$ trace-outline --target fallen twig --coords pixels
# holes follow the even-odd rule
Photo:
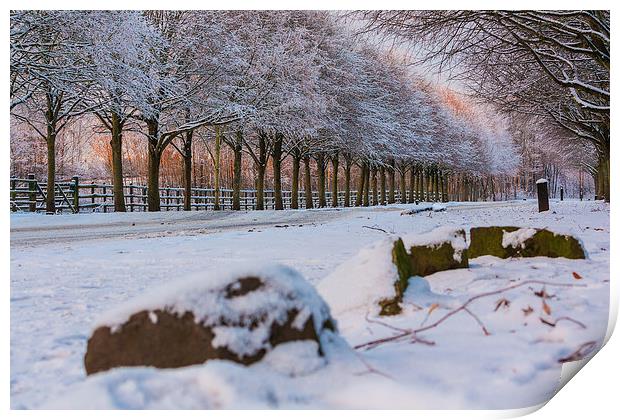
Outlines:
[[[387,234],[389,233],[385,230],[377,227],[368,226],[364,225],[361,227],[365,228],[379,231],[386,233]]]
[[[583,329],[587,329],[587,326],[581,322],[574,319],[570,317],[566,316],[563,316],[556,319],[556,325],[559,321],[564,320],[569,321],[574,323],[581,327]]]
[[[528,280],[518,283],[496,290],[479,294],[470,298],[458,307],[452,310],[433,323],[416,329],[401,329],[404,331],[395,335],[374,340],[355,346],[354,349],[362,349],[373,348],[386,343],[395,341],[409,336],[416,337],[418,333],[435,328],[448,319],[461,311],[468,311],[468,306],[473,302],[482,298],[499,294],[530,284],[535,284],[553,287],[587,287],[587,285],[570,283],[557,283],[538,280]]]
[[[483,331],[484,334],[488,336],[490,333],[482,322],[470,309],[466,308],[464,308],[464,311],[468,313],[469,315],[473,317],[480,326]]]
[[[582,344],[579,348],[569,355],[563,358],[558,359],[558,362],[561,363],[576,361],[583,359],[595,349],[597,342],[595,341],[590,341]]]
[[[375,368],[359,354],[355,353],[358,358],[367,369],[367,371],[359,372],[360,373],[355,373],[355,375],[359,376],[363,375],[367,373],[373,373],[382,376],[391,380],[395,380],[393,377],[385,373],[380,371]]]

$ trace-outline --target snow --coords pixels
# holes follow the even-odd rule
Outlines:
[[[548,183],[548,180],[543,178],[539,179],[535,182],[537,183],[535,184]]]
[[[523,248],[525,241],[531,238],[536,234],[537,230],[532,228],[522,228],[512,232],[508,232],[504,231],[502,238],[502,247],[504,248],[511,247],[515,249],[519,247]]]
[[[362,249],[358,254],[343,263],[321,281],[317,287],[319,292],[325,299],[335,317],[353,311],[365,313],[370,310],[378,314],[379,310],[378,302],[383,299],[393,297],[395,293],[394,283],[398,277],[396,266],[392,263],[392,248],[397,237],[383,239],[367,248]]]
[[[437,203],[421,203],[414,205],[410,205],[408,209],[402,212],[401,215],[411,215],[419,213],[425,211],[430,211],[439,212],[444,211],[448,208],[445,204]]]
[[[71,216],[17,215],[11,217],[10,391],[12,408],[454,408],[487,409],[527,407],[547,401],[557,391],[562,365],[559,361],[589,341],[601,342],[606,333],[609,311],[609,205],[601,202],[551,201],[551,212],[538,213],[535,200],[492,203],[446,203],[447,211],[401,216],[411,205],[316,211],[189,213],[75,215]],[[215,272],[269,263],[284,264],[298,271],[328,303],[340,335],[326,331],[323,360],[313,352],[312,344],[289,343],[270,352],[263,360],[248,367],[220,360],[180,369],[120,368],[86,377],[82,363],[88,337],[96,322],[118,322],[126,313],[108,313],[113,307],[123,307],[160,286],[200,278],[218,278]],[[464,228],[501,225],[544,228],[580,237],[590,257],[586,260],[551,259],[543,257],[505,260],[487,256],[470,260],[470,268],[440,272],[423,278],[414,278],[403,299],[403,314],[382,318],[368,311],[369,290],[378,285],[373,297],[394,292],[376,282],[380,273],[391,275],[391,263],[379,268],[365,261],[387,253],[387,244],[395,237],[430,232],[441,226]],[[429,327],[474,296],[533,280],[562,284],[554,286],[531,283],[473,301],[467,308],[482,322],[490,334],[485,336],[479,323],[464,310],[418,335],[424,342],[407,339],[367,349],[353,350],[357,345],[399,333],[395,329]],[[546,312],[538,295],[544,287],[550,314]],[[349,264],[350,276],[343,265],[359,257],[358,264]],[[510,303],[497,307],[502,298]],[[363,226],[385,229],[386,233]]]
[[[439,246],[444,243],[449,242],[452,246],[454,250],[454,259],[460,262],[462,257],[462,253],[468,246],[464,237],[459,232],[462,228],[451,226],[442,226],[429,232],[418,234],[403,235],[402,239],[406,249],[408,250],[413,246],[427,245],[432,246]]]

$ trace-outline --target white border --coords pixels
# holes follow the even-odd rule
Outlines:
[[[229,0],[218,2],[205,2],[178,0],[128,1],[110,0],[103,2],[89,2],[73,0],[49,1],[22,0],[5,3],[5,12],[1,21],[3,33],[8,34],[10,9],[209,9],[329,9],[333,10],[354,9],[407,9],[416,8],[449,9],[491,9],[499,7],[514,9],[578,9],[583,8],[612,10],[612,27],[616,27],[615,11],[610,1],[541,1],[523,0],[511,3],[492,1],[472,1],[462,2],[439,0],[418,3],[401,1],[337,1],[316,0],[312,2],[290,1],[269,1],[253,2],[238,0]],[[564,419],[609,418],[618,413],[617,396],[619,339],[614,336],[609,342],[578,375],[578,379],[570,381],[543,409],[536,411],[538,407],[519,410],[489,411],[361,411],[320,412],[320,417],[335,418],[349,415],[358,419],[388,416],[392,419],[409,419],[413,416],[444,419],[493,418],[503,418],[523,415],[535,411],[531,418],[559,418]],[[1,350],[5,375],[3,379],[1,399],[3,411],[13,417],[74,418],[82,420],[85,415],[96,418],[129,417],[167,418],[178,413],[149,411],[145,412],[118,411],[114,412],[44,411],[9,411],[9,384],[8,373],[10,368],[9,325],[10,310],[9,299],[10,294],[9,249],[10,227],[8,209],[0,213],[0,226],[5,239],[2,245],[2,255],[4,263],[0,267],[2,271],[4,308],[2,312],[4,343]],[[314,418],[318,414],[313,411],[227,411],[213,412],[187,411],[180,414],[185,418],[229,418],[241,416],[259,420],[266,419]],[[1,121],[4,144],[4,152],[0,157],[2,164],[2,172],[0,183],[6,191],[9,173],[9,105],[8,91],[5,90],[5,114]],[[617,280],[618,264],[612,257],[611,270],[611,300],[608,339],[617,317],[618,293]],[[2,47],[5,63],[2,68],[3,80],[8,80],[8,68],[9,46],[6,40]],[[612,165],[612,195],[619,200],[616,185],[619,173],[618,167]],[[617,221],[616,212],[612,210],[611,231],[616,232]],[[612,234],[611,249],[617,251],[620,239]],[[612,120],[620,125],[616,109],[612,107]],[[612,142],[612,163],[619,148]],[[618,60],[612,59],[612,75],[618,67]],[[612,138],[618,131],[616,125],[612,124]]]

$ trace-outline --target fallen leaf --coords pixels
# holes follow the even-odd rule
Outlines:
[[[439,304],[435,303],[433,303],[430,307],[428,313],[429,316],[433,311],[439,307]]]
[[[548,304],[547,304],[545,300],[543,300],[542,305],[543,310],[547,315],[551,315],[551,309]]]
[[[575,280],[579,280],[583,277],[576,272],[572,272],[572,274]]]
[[[522,310],[525,316],[527,316],[533,312],[534,310],[529,304],[527,308],[522,308]]]
[[[538,297],[539,297],[543,299],[552,298],[556,296],[554,295],[548,295],[544,287],[539,291],[533,293]]]
[[[505,298],[501,298],[496,302],[496,306],[494,310],[495,311],[497,311],[501,306],[508,308],[510,305],[510,301],[509,301]]]

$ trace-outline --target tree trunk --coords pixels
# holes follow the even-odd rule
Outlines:
[[[221,149],[220,126],[215,125],[215,130],[214,166],[214,210],[220,210],[220,169],[221,153]]]
[[[259,143],[259,152],[258,161],[255,163],[257,167],[258,174],[256,182],[257,197],[256,206],[256,210],[264,210],[264,184],[266,168],[268,163],[267,144],[266,140],[266,136],[264,133],[260,133],[258,137]]]
[[[372,205],[376,207],[379,203],[378,195],[377,174],[377,170],[375,166],[374,165],[371,171],[371,177],[372,199]]]
[[[282,197],[281,166],[282,160],[282,146],[283,140],[281,135],[276,135],[272,151],[272,162],[274,182],[274,206],[275,210],[282,210],[284,209]]]
[[[306,155],[304,158],[304,171],[305,204],[307,210],[314,207],[313,203],[312,190],[311,179],[310,156]]]
[[[339,161],[338,154],[335,154],[332,158],[332,207],[338,207],[338,175]]]
[[[352,165],[351,161],[347,159],[345,162],[345,188],[344,207],[349,207],[350,205],[350,193],[351,169],[351,165]]]
[[[158,148],[157,145],[159,137],[159,123],[155,120],[147,120],[148,134],[148,169],[147,192],[147,208],[149,212],[161,211],[160,202],[159,179],[161,156],[161,152]]]
[[[292,156],[293,161],[292,168],[292,180],[291,203],[291,209],[299,209],[299,181],[300,163],[301,159],[297,154]]]
[[[389,177],[388,180],[389,188],[389,192],[388,203],[392,204],[395,203],[395,167],[394,169],[395,164],[394,159],[390,159],[390,167],[388,170]]]
[[[191,211],[192,193],[192,147],[193,131],[191,130],[185,134],[186,138],[185,138],[183,154],[184,172],[184,211]]]
[[[407,199],[406,180],[406,176],[405,169],[403,168],[400,173],[400,195],[401,193],[400,202],[401,204],[407,203]]]
[[[364,190],[363,205],[367,208],[370,204],[370,174],[369,165],[367,164],[365,165],[364,166]]]
[[[256,187],[257,191],[256,196],[256,210],[264,210],[264,187],[265,171],[266,167],[259,164],[257,167],[257,173],[258,171],[256,182]]]
[[[415,175],[416,175],[414,166],[411,166],[410,171],[410,178],[409,193],[409,197],[408,202],[411,203],[415,203]]]
[[[239,130],[236,134],[236,140],[234,144],[233,151],[234,156],[233,177],[233,191],[232,210],[241,210],[240,205],[241,176],[242,170],[242,154],[243,134]]]
[[[359,164],[360,172],[358,183],[356,199],[355,204],[358,207],[362,205],[363,194],[364,190],[365,178],[365,171],[366,163],[364,163],[360,165]]]
[[[385,187],[385,167],[382,166],[379,170],[379,174],[381,177],[381,206],[385,206],[387,202],[387,193]]]
[[[126,212],[123,182],[122,157],[122,132],[123,124],[119,115],[115,113],[112,113],[111,118],[111,140],[110,142],[112,154],[112,170],[113,192],[114,206],[115,212]]]
[[[147,193],[147,206],[149,212],[161,211],[160,203],[159,178],[161,154],[153,143],[149,142],[148,151],[148,170]]]
[[[438,197],[439,189],[439,177],[437,169],[433,169],[433,194],[434,202],[438,202],[439,201]]]
[[[317,166],[318,181],[319,203],[320,208],[326,207],[325,181],[325,158],[323,153],[319,153],[316,158]]]
[[[416,189],[417,193],[418,201],[422,202],[425,201],[424,193],[423,189],[424,179],[424,169],[419,167],[418,171],[416,183]]]
[[[424,184],[425,192],[425,197],[426,197],[425,201],[430,202],[432,201],[431,196],[431,177],[432,175],[430,169],[427,168],[424,175],[425,175],[425,180]]]
[[[606,201],[606,202],[610,202],[610,164],[609,153],[603,152],[599,152],[598,162],[597,167],[597,174],[595,188],[596,193],[598,200],[602,199]]]
[[[55,162],[55,156],[56,152],[55,147],[56,135],[55,124],[48,123],[47,136],[46,140],[47,148],[47,180],[46,203],[46,211],[49,215],[55,213],[55,171],[56,167]]]
[[[447,177],[444,171],[442,169],[440,178],[441,186],[441,194],[442,202],[448,202],[447,189]]]

